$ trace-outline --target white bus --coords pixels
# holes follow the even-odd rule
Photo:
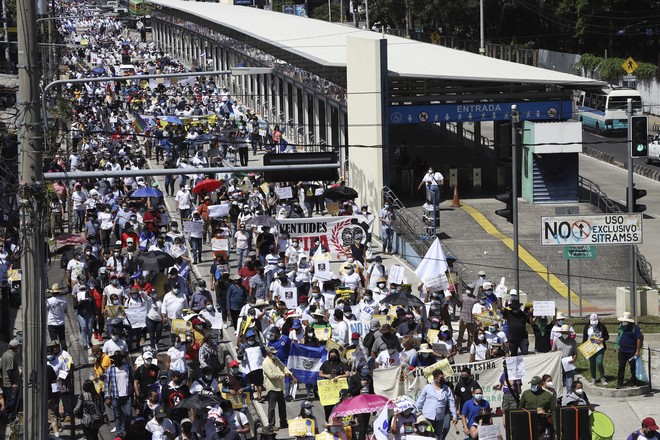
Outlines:
[[[642,101],[640,93],[635,89],[619,87],[605,88],[599,91],[581,92],[577,104],[577,119],[582,122],[584,126],[595,130],[599,133],[608,133],[627,130],[628,126],[628,121],[626,113],[628,97],[632,99],[633,110],[637,115],[642,115]]]

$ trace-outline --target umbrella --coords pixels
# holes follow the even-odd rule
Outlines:
[[[385,297],[381,299],[381,302],[386,303],[392,305],[399,305],[413,307],[421,307],[425,305],[420,298],[406,292],[396,292]]]
[[[213,407],[217,405],[221,402],[221,399],[213,395],[201,394],[194,394],[178,402],[174,408],[178,409],[181,408],[193,409],[202,410],[209,406]]]
[[[324,197],[334,201],[341,200],[352,199],[358,197],[357,191],[352,188],[345,186],[337,186],[337,187],[326,189],[324,193]]]
[[[163,193],[159,190],[154,188],[148,187],[142,187],[144,188],[139,188],[131,193],[128,198],[156,197],[162,197]]]
[[[149,251],[141,254],[140,255],[137,260],[141,267],[141,271],[146,271],[159,272],[174,265],[176,261],[171,255],[161,251]]]
[[[333,410],[330,417],[342,417],[360,414],[370,413],[381,409],[386,406],[388,402],[388,398],[380,395],[372,394],[361,394],[345,400],[338,404]]]
[[[197,184],[193,187],[192,192],[196,194],[201,194],[203,190],[204,192],[208,193],[217,189],[222,186],[223,182],[219,180],[207,178],[203,180]]]
[[[105,68],[100,66],[92,69],[92,73],[97,74],[103,74],[105,72]]]
[[[274,218],[270,216],[264,215],[255,216],[248,220],[247,225],[256,226],[266,226],[271,227],[278,226],[279,222]]]

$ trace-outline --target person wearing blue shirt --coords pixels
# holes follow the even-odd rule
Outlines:
[[[445,380],[444,373],[440,370],[433,371],[433,383],[427,384],[422,390],[417,400],[416,405],[433,427],[435,435],[437,440],[444,440],[449,430],[449,419],[451,418],[452,423],[457,424],[457,412],[454,397],[451,390]],[[449,412],[446,411],[449,406]]]
[[[635,322],[630,312],[624,312],[623,316],[617,319],[620,323],[617,340],[613,346],[618,353],[618,360],[617,389],[622,388],[625,374],[626,364],[630,365],[631,377],[631,383],[636,386],[638,382],[636,378],[635,371],[636,367],[635,362],[640,355],[641,347],[643,338],[639,326]]]
[[[478,430],[479,426],[478,417],[490,413],[490,405],[488,401],[483,398],[483,392],[481,388],[475,388],[472,393],[473,397],[472,399],[464,403],[462,411],[462,416],[463,430],[466,436],[468,436],[473,439],[478,439]]]
[[[276,356],[284,365],[288,365],[288,360],[291,344],[291,340],[287,335],[282,335],[279,328],[273,325],[268,335],[268,346],[277,349]],[[285,379],[285,401],[289,402],[293,400],[291,393],[291,382],[287,376]]]

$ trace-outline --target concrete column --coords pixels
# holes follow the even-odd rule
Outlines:
[[[299,103],[298,99],[299,93],[299,89],[296,83],[292,83],[293,91],[293,99],[292,97],[293,105],[293,119],[295,126],[294,131],[295,129],[296,142],[302,142],[299,138],[299,126],[305,122],[301,121],[299,117]]]
[[[332,113],[332,106],[326,98],[325,105],[325,113],[326,135],[326,143],[329,145],[333,145],[333,136]]]
[[[321,137],[321,133],[320,126],[321,128],[320,114],[319,110],[323,104],[321,101],[320,96],[315,95],[313,101],[313,124],[314,142],[317,146],[315,147],[318,152],[319,148],[318,146],[320,143]]]
[[[303,137],[303,142],[305,145],[309,145],[309,134],[312,129],[311,121],[309,119],[309,97],[308,93],[312,93],[310,90],[306,90],[303,85],[300,90],[302,94],[302,124],[304,125],[304,129],[302,133]]]
[[[281,105],[277,115],[279,120],[279,113],[284,113],[283,121],[279,121],[283,124],[287,124],[289,117],[289,110],[292,105],[289,98],[289,91],[290,85],[286,78],[283,78],[282,83],[282,88],[280,98],[283,101]],[[286,134],[290,137],[292,135],[289,133]]]
[[[372,212],[379,209],[382,205],[381,196],[382,186],[388,182],[388,152],[385,146],[389,141],[386,116],[387,108],[387,41],[378,35],[365,34],[359,37],[347,36],[347,90],[349,90],[347,105],[348,111],[348,137],[352,146],[348,146],[349,156],[349,178],[350,186],[356,189],[359,195],[359,204],[366,204],[372,207]],[[344,119],[341,110],[339,116],[340,138],[342,142],[346,142]],[[383,145],[383,148],[361,148],[356,145]],[[380,227],[376,221],[374,233],[379,233]]]

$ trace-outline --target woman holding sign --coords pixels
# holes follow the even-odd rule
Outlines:
[[[583,343],[590,341],[591,343],[602,347],[593,355],[589,358],[591,378],[591,383],[593,387],[596,384],[597,370],[600,377],[600,383],[605,386],[607,383],[605,376],[603,361],[606,348],[605,342],[609,339],[609,334],[607,328],[599,319],[598,315],[594,313],[590,315],[590,320],[588,324],[585,324],[583,331]]]

